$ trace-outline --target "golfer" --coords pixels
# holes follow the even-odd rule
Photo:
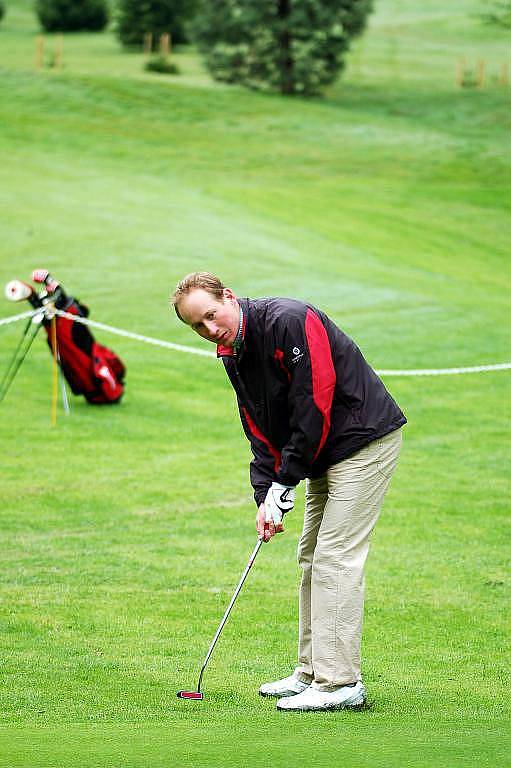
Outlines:
[[[179,282],[171,299],[178,317],[202,337],[214,343],[237,397],[241,421],[254,456],[249,469],[257,507],[256,524],[259,537],[267,541],[283,530],[283,515],[294,507],[295,487],[306,477],[306,497],[303,529],[298,548],[298,561],[302,571],[299,599],[299,630],[298,665],[289,677],[261,685],[259,694],[278,698],[277,709],[286,711],[327,710],[362,706],[367,695],[362,681],[360,655],[364,594],[364,568],[369,546],[369,540],[398,459],[405,416],[356,346],[324,313],[308,303],[285,298],[240,299],[215,276],[206,272],[190,273]]]

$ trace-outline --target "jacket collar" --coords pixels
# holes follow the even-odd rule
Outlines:
[[[229,347],[222,345],[217,345],[217,358],[224,357],[229,357],[237,359],[241,359],[244,351],[248,316],[248,300],[244,299],[237,299],[241,309],[240,327],[238,335],[236,338],[235,346]]]

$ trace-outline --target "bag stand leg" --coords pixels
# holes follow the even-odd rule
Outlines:
[[[4,399],[18,371],[27,355],[33,341],[42,323],[42,316],[40,321],[33,322],[33,318],[30,318],[25,328],[21,338],[16,348],[13,356],[7,368],[0,385],[0,402]]]

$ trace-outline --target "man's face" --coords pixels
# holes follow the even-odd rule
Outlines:
[[[213,295],[204,289],[196,288],[181,298],[177,306],[181,319],[202,337],[212,342],[223,346],[232,347],[238,333],[240,316],[240,306],[230,289],[224,289],[223,299],[219,300]]]

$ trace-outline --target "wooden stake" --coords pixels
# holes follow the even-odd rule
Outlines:
[[[485,78],[485,61],[481,59],[477,60],[476,75],[476,86],[480,88],[484,88]]]
[[[35,65],[36,69],[41,69],[43,63],[44,49],[44,38],[41,34],[36,37],[36,46],[35,61]]]
[[[509,85],[509,67],[507,63],[502,63],[500,70],[500,75],[499,82],[501,86],[506,87]]]
[[[170,38],[168,33],[163,33],[160,37],[160,52],[162,56],[167,57],[169,54],[169,42]]]
[[[147,57],[151,54],[152,50],[153,36],[151,32],[149,32],[144,35],[143,43],[144,45],[144,53]]]
[[[56,44],[55,63],[55,69],[60,69],[62,64],[63,50],[63,43],[64,39],[61,33],[57,38]]]

